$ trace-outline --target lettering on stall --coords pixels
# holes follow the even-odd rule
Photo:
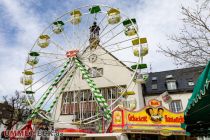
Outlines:
[[[165,115],[165,122],[169,122],[182,123],[184,122],[184,117],[182,116],[177,117],[173,117]]]
[[[128,120],[131,121],[145,122],[147,122],[147,116],[137,116],[129,114],[128,116]]]

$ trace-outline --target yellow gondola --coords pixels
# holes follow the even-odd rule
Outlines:
[[[33,75],[23,75],[21,78],[21,83],[24,85],[31,85],[33,81],[32,76]]]
[[[110,24],[114,24],[119,23],[121,19],[120,12],[118,9],[111,8],[107,13],[108,15],[108,23]]]
[[[127,109],[132,110],[136,109],[136,106],[137,102],[135,98],[130,98],[129,100],[128,98],[127,105]]]
[[[134,91],[127,91],[123,93],[121,92],[117,94],[123,94],[123,96],[132,95],[136,94],[135,93]]]
[[[21,78],[21,83],[24,85],[31,85],[33,81],[32,76],[34,73],[32,71],[26,70],[23,72],[23,76]]]
[[[141,74],[134,79],[133,81],[136,83],[141,84],[145,84],[148,78],[148,74],[144,73],[146,74]]]
[[[133,40],[132,39],[133,48],[133,52],[134,56],[135,56],[139,57],[139,53],[141,57],[142,57],[148,54],[148,48],[147,39],[145,38],[138,38]],[[140,45],[140,50],[139,48],[139,43]],[[139,52],[140,51],[140,54]]]
[[[28,101],[27,99],[23,99],[22,102],[24,104],[29,105],[34,103],[34,98],[32,97],[28,97]],[[29,104],[29,102],[30,102],[30,103]]]
[[[42,47],[40,48],[45,48],[49,46],[50,41],[50,37],[47,35],[40,35],[38,39],[38,43],[37,41],[38,46]]]
[[[80,23],[81,22],[81,18],[82,14],[79,10],[74,10],[70,13],[71,15],[70,22],[75,25]]]

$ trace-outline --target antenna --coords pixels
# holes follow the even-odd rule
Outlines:
[[[152,73],[152,64],[150,63],[149,69],[149,73]]]

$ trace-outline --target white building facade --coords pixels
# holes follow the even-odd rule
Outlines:
[[[89,55],[89,59],[96,54],[106,54],[97,59],[93,62],[89,61],[91,60],[82,61],[89,72],[91,76],[91,78],[94,82],[104,97],[107,102],[110,106],[110,110],[112,110],[118,105],[123,104],[128,108],[130,108],[134,110],[138,110],[144,106],[144,100],[142,94],[142,89],[141,85],[134,82],[133,77],[135,76],[135,72],[124,64],[111,54],[105,50],[98,46],[92,55],[89,47],[83,55]],[[72,128],[76,129],[81,128],[85,128],[80,125],[84,123],[88,123],[95,120],[91,119],[88,121],[83,121],[97,114],[99,110],[99,108],[90,89],[90,88],[79,69],[74,71],[74,79],[71,84],[68,84],[66,89],[62,96],[59,99],[56,109],[55,119],[58,122],[54,124],[54,129]],[[123,89],[127,89],[126,90],[130,95],[120,97]],[[97,122],[91,126],[96,127]],[[76,122],[79,122],[80,124],[75,125]],[[132,106],[130,106],[130,102],[132,102]],[[91,129],[89,125],[87,128]],[[71,71],[68,72],[71,73]],[[62,81],[59,82],[62,83]]]

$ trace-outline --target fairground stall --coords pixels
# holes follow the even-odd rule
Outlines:
[[[165,139],[178,139],[182,140],[186,139],[190,139],[185,136],[186,134],[185,130],[181,128],[181,123],[185,122],[184,121],[184,114],[183,112],[179,113],[174,113],[162,106],[160,101],[154,99],[149,101],[149,105],[137,111],[130,111],[126,109],[119,107],[115,109],[112,116],[113,120],[112,124],[111,125],[111,132],[121,132],[126,133],[129,139]]]

